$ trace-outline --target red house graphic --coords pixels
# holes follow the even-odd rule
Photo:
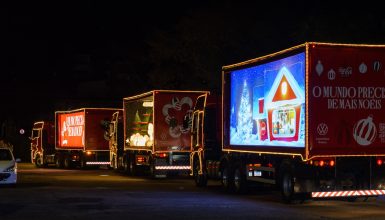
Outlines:
[[[299,86],[297,82],[291,73],[286,67],[282,67],[279,71],[277,76],[274,81],[272,87],[265,100],[267,110],[269,134],[270,140],[285,141],[298,141],[299,134],[300,116],[304,112],[301,112],[301,106],[304,102],[304,91]]]

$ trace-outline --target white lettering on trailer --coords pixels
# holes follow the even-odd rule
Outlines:
[[[313,96],[317,98],[321,97],[322,93],[322,91],[320,87],[318,86],[314,86],[312,92]]]

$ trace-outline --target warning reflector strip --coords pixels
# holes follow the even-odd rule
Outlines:
[[[189,170],[190,168],[190,166],[155,166],[155,169],[158,170]]]
[[[340,191],[322,192],[312,192],[311,196],[314,198],[323,198],[338,197],[363,196],[374,196],[385,195],[385,190],[355,190],[351,191]]]
[[[110,165],[110,162],[86,162],[87,165]]]

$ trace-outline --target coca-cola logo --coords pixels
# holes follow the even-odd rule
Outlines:
[[[367,118],[359,120],[354,126],[353,131],[353,136],[355,140],[359,145],[366,146],[372,144],[375,139],[377,135],[377,130],[375,125],[373,122],[373,118],[369,115]]]

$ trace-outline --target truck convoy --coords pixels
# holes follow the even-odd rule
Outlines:
[[[71,168],[79,166],[83,168],[90,166],[110,165],[109,146],[108,138],[105,134],[106,128],[110,120],[112,113],[118,111],[118,109],[102,108],[84,108],[70,111],[59,111],[55,112],[55,122],[36,122],[34,125],[31,138],[31,158],[33,163],[38,167],[46,166],[50,164],[54,164],[58,167]]]
[[[190,151],[190,141],[191,119],[193,108],[197,97],[207,92],[200,91],[154,90],[139,95],[128,97],[123,99],[123,121],[124,145],[122,151],[117,150],[117,158],[115,167],[123,167],[126,172],[131,175],[149,173],[154,177],[164,177],[170,174],[178,174],[187,173],[190,169],[189,157]],[[115,116],[115,121],[119,121],[118,116]]]
[[[384,112],[385,98],[385,45],[359,45],[322,43],[310,42],[268,55],[222,68],[222,97],[215,99],[206,94],[199,97],[194,108],[190,158],[191,164],[191,172],[198,186],[206,186],[208,178],[219,179],[225,188],[232,191],[241,192],[247,189],[249,183],[271,184],[279,187],[284,201],[289,202],[301,195],[309,195],[313,198],[336,197],[356,198],[360,196],[376,196],[385,194],[385,116]]]

